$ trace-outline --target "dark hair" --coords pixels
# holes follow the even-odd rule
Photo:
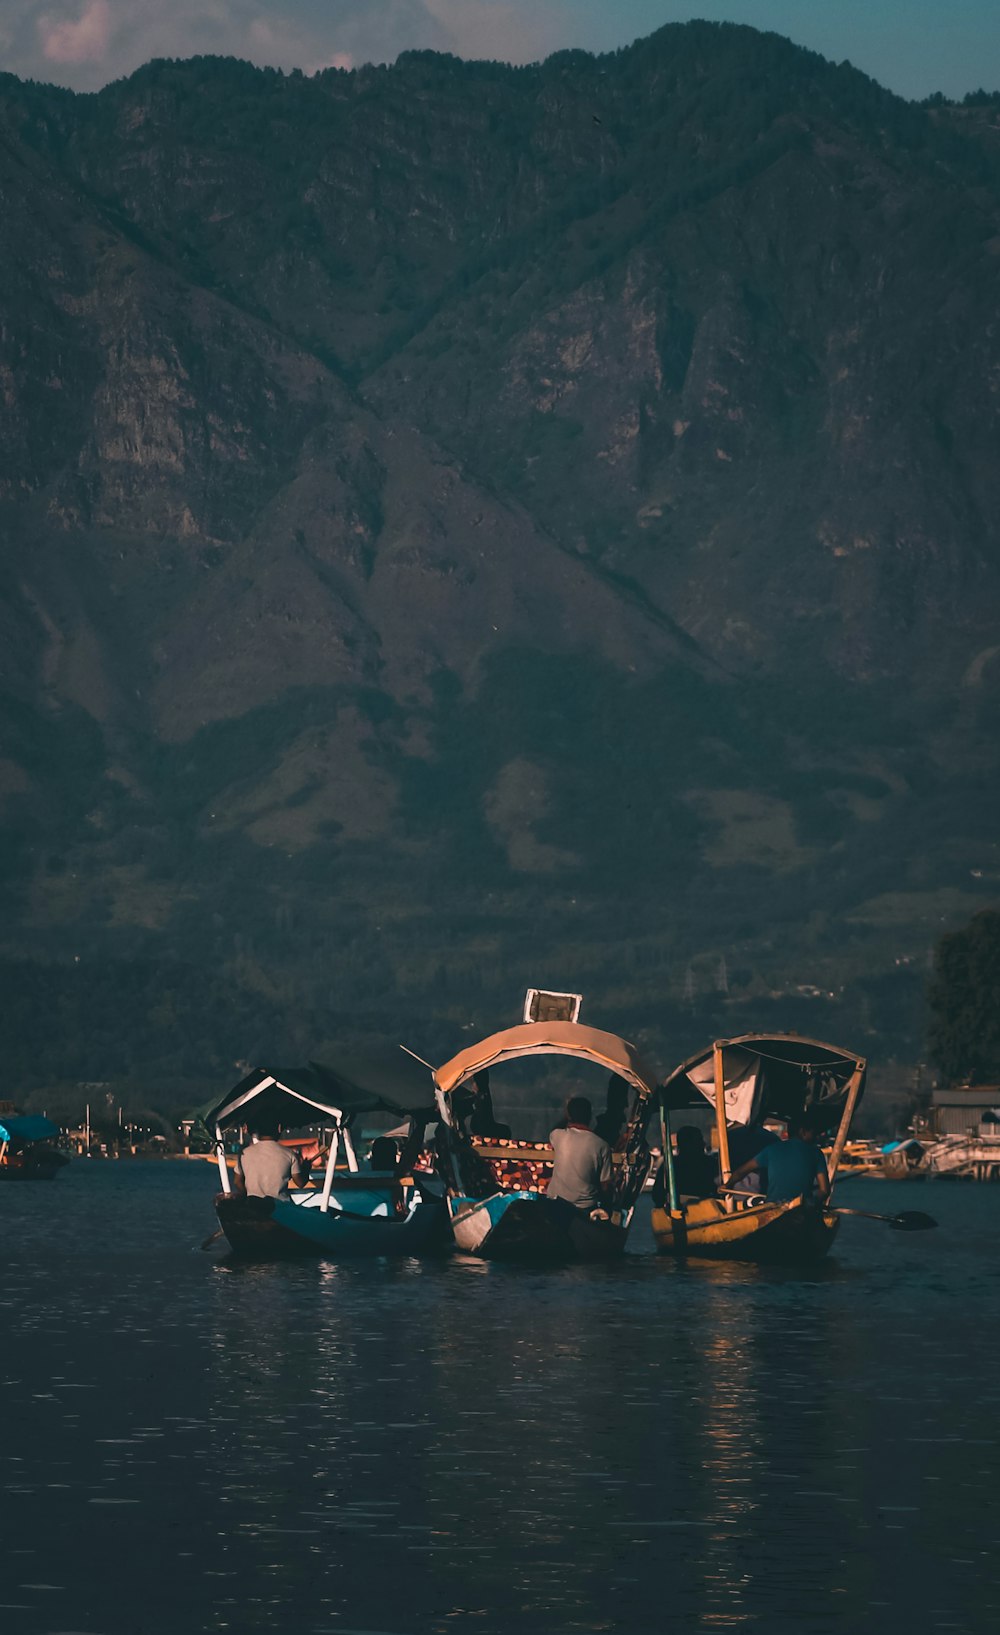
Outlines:
[[[375,1170],[393,1169],[397,1163],[398,1151],[396,1142],[392,1137],[382,1136],[376,1138],[372,1143],[370,1158],[372,1165]]]
[[[678,1153],[691,1151],[702,1153],[706,1150],[703,1132],[699,1127],[689,1125],[678,1128],[676,1132],[676,1141]]]
[[[260,1139],[278,1139],[280,1127],[279,1121],[273,1117],[259,1116],[250,1126],[250,1133]]]
[[[566,1116],[569,1123],[590,1125],[592,1116],[592,1103],[587,1097],[576,1095],[568,1099],[566,1106]]]

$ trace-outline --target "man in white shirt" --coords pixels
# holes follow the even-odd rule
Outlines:
[[[586,1213],[605,1208],[613,1176],[611,1147],[591,1130],[592,1104],[586,1097],[574,1096],[567,1103],[565,1128],[554,1129],[549,1137],[554,1155],[552,1174],[546,1192],[548,1199],[559,1199]]]
[[[295,1186],[302,1186],[303,1180],[298,1154],[295,1150],[283,1147],[278,1140],[280,1126],[273,1124],[255,1129],[249,1143],[237,1158],[235,1168],[236,1179],[243,1182],[243,1189],[248,1196],[288,1199],[289,1180]]]

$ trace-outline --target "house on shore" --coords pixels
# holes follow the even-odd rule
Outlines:
[[[914,1135],[921,1138],[960,1136],[1000,1139],[1000,1084],[958,1086],[933,1090],[929,1107],[914,1119]]]

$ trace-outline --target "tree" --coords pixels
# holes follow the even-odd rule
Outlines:
[[[995,1081],[1000,1078],[1000,912],[989,910],[978,913],[964,929],[940,938],[935,951],[934,970],[928,993],[931,1015],[929,1055],[948,1081]]]

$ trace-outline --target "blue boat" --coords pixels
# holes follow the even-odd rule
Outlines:
[[[0,1122],[0,1181],[27,1180],[52,1180],[69,1162],[67,1155],[57,1150],[52,1144],[59,1135],[59,1127],[45,1116],[4,1114]]]
[[[656,1081],[629,1042],[570,1020],[521,1023],[469,1047],[435,1071],[440,1119],[437,1144],[454,1241],[462,1252],[486,1258],[538,1261],[604,1260],[622,1254],[651,1159],[644,1135]],[[545,1194],[554,1161],[551,1145],[488,1135],[465,1134],[466,1118],[474,1131],[476,1099],[483,1094],[483,1074],[496,1065],[522,1056],[578,1057],[616,1075],[631,1089],[632,1105],[614,1152],[614,1175],[608,1210],[589,1215]]]
[[[413,1255],[448,1246],[446,1204],[433,1180],[413,1172],[427,1121],[435,1116],[432,1085],[427,1071],[402,1057],[360,1061],[344,1059],[335,1069],[312,1062],[304,1069],[254,1071],[200,1113],[201,1122],[214,1133],[222,1190],[214,1200],[221,1230],[236,1253],[264,1259],[297,1255]],[[259,1117],[293,1130],[321,1122],[329,1131],[329,1145],[321,1183],[289,1190],[287,1198],[256,1197],[234,1190],[225,1155],[225,1134]],[[385,1174],[362,1173],[355,1152],[351,1126],[358,1113],[380,1112],[409,1120],[409,1132],[396,1170]]]

